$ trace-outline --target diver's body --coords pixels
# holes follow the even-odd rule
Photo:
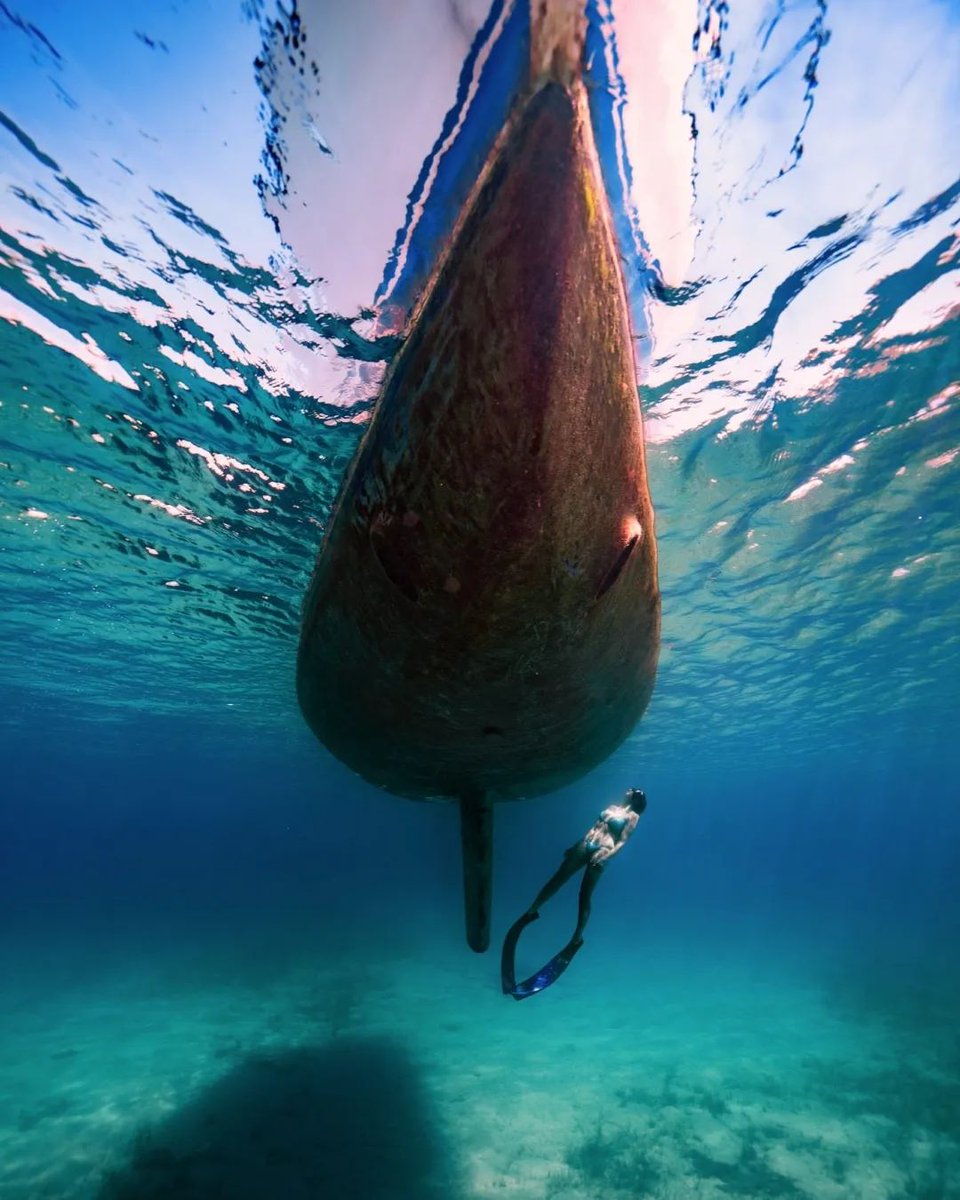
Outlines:
[[[607,862],[620,851],[635,830],[646,805],[644,792],[630,788],[621,804],[608,806],[583,837],[566,851],[561,865],[541,889],[529,907],[513,925],[506,936],[501,962],[503,991],[520,999],[544,989],[557,979],[583,943],[583,933],[590,916],[592,894]],[[514,981],[513,958],[517,941],[526,926],[540,917],[539,909],[580,869],[585,871],[579,891],[577,924],[570,942],[538,973],[519,985]]]
[[[638,809],[634,809],[629,797],[643,797],[643,793],[627,792],[628,799],[621,805],[612,805],[605,809],[585,835],[565,852],[563,863],[540,891],[524,915],[528,916],[539,915],[539,909],[579,870],[586,868],[580,891],[578,922],[572,941],[580,941],[590,913],[590,898],[606,862],[622,849],[635,829],[646,802],[644,797]]]

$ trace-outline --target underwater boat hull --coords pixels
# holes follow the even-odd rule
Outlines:
[[[312,730],[333,753],[368,781],[403,796],[477,803],[533,796],[567,784],[606,758],[633,729],[652,693],[659,645],[660,605],[653,512],[649,497],[629,319],[619,262],[581,84],[552,79],[526,98],[502,138],[387,378],[374,415],[343,486],[319,555],[305,604],[297,677],[300,706]]]
[[[625,296],[599,178],[584,146],[583,120],[565,87],[550,82],[534,97],[482,189],[392,370],[333,515],[308,594],[298,666],[298,697],[311,729],[338,757],[375,784],[406,796],[455,799],[476,791],[504,800],[549,791],[571,781],[605,758],[633,728],[652,692],[660,634],[656,552]]]

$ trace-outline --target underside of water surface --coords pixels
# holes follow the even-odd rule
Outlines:
[[[11,1200],[354,1197],[360,1200],[886,1198],[960,1197],[960,817],[956,806],[960,704],[960,340],[957,308],[960,19],[950,3],[587,2],[584,81],[628,297],[658,544],[663,630],[657,686],[642,722],[605,764],[559,793],[497,809],[494,947],[599,810],[634,785],[650,800],[635,836],[603,875],[583,950],[554,988],[519,1005],[501,995],[496,953],[476,958],[463,948],[456,812],[379,793],[338,764],[314,739],[297,710],[294,676],[303,596],[341,484],[420,299],[529,67],[530,9],[522,0],[275,5],[270,1],[61,6],[5,0],[0,16],[0,1192]],[[570,937],[576,897],[563,892],[519,943],[518,970],[532,972]]]

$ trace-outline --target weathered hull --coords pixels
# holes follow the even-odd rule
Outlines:
[[[408,797],[515,799],[553,790],[575,779],[609,755],[630,732],[651,698],[658,654],[660,609],[653,513],[648,490],[629,321],[619,262],[580,83],[551,81],[541,86],[514,117],[391,370],[329,526],[307,596],[298,665],[298,695],[304,715],[319,739],[338,757],[372,783]]]

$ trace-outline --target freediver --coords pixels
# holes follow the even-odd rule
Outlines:
[[[529,907],[511,927],[505,938],[501,958],[501,976],[503,992],[521,1000],[544,990],[559,978],[583,943],[583,934],[590,916],[592,894],[608,861],[621,850],[635,830],[647,803],[645,795],[640,789],[629,788],[622,803],[609,806],[601,812],[598,818],[585,835],[566,851],[561,865],[541,889]],[[582,869],[584,873],[579,890],[577,924],[570,941],[539,971],[520,983],[516,982],[514,961],[517,942],[524,929],[541,915],[539,910],[574,875]]]

